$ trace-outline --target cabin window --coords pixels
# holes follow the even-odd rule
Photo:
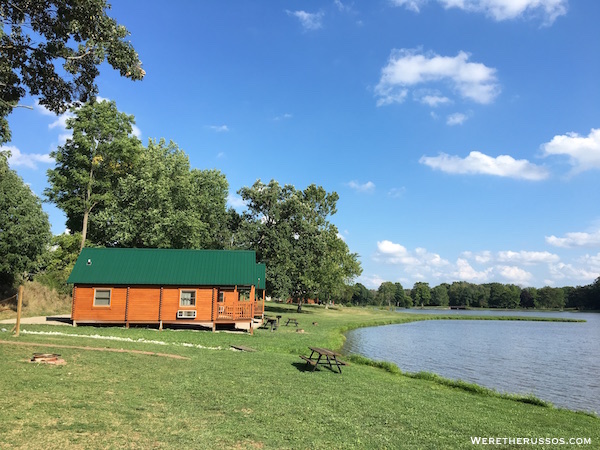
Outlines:
[[[235,290],[231,288],[220,288],[218,293],[217,300],[219,302],[225,302],[226,298],[229,301],[233,300],[232,296],[235,292]]]
[[[109,289],[96,289],[94,295],[94,301],[93,306],[97,306],[106,307],[110,306],[111,294],[111,290]]]
[[[180,306],[195,306],[196,304],[196,291],[194,290],[182,290],[180,293]]]

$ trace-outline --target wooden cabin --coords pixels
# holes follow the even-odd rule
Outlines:
[[[214,332],[217,328],[232,327],[253,331],[254,324],[259,322],[264,312],[265,286],[265,265],[256,263],[255,251],[211,250],[144,249],[105,248],[83,248],[67,281],[74,285],[71,318],[75,326],[79,323],[132,324],[156,324],[162,329],[163,325],[180,324],[210,327]]]

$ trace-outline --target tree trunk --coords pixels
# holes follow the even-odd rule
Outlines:
[[[84,213],[82,228],[82,238],[80,246],[80,253],[84,247],[87,233],[88,219],[89,215],[89,211],[87,209]]]
[[[92,185],[94,178],[94,164],[92,158],[92,163],[90,168],[90,172],[88,182],[86,196],[86,201],[84,204],[85,208],[82,227],[82,239],[80,247],[80,253],[84,247],[87,234],[87,231],[89,214],[94,205],[90,206],[91,202]]]
[[[301,313],[302,311],[302,304],[303,302],[301,298],[298,298],[298,302],[297,313]]]

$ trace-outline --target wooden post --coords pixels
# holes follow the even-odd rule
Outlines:
[[[20,324],[22,307],[23,299],[23,292],[24,288],[23,285],[20,285],[19,290],[18,296],[17,301],[18,299],[17,308],[17,318],[15,328],[15,332],[14,337],[19,337],[20,329]]]

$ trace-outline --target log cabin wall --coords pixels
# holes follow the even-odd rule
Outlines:
[[[125,313],[127,297],[127,287],[99,286],[81,286],[76,286],[76,301],[73,302],[72,320],[77,321],[97,321],[120,322],[125,322]],[[96,289],[106,290],[110,290],[110,305],[106,306],[94,306],[94,297]]]
[[[196,319],[186,319],[186,321],[191,321],[204,322],[211,321],[212,301],[212,287],[175,287],[165,286],[163,289],[163,295],[161,313],[161,318],[164,322],[177,321],[182,321],[182,319],[177,319],[177,311],[182,310],[196,310]],[[195,291],[195,306],[180,306],[180,291]]]

